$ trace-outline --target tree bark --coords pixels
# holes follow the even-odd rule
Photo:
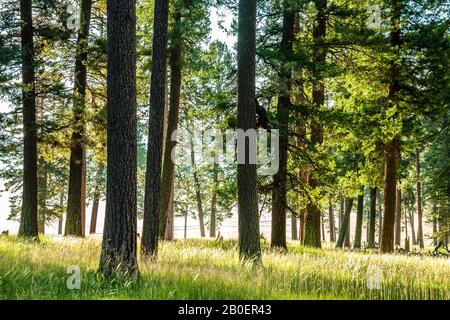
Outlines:
[[[24,143],[23,156],[23,183],[22,204],[21,217],[19,231],[19,236],[34,238],[38,236],[38,223],[37,219],[38,211],[37,154],[37,137],[36,114],[35,87],[34,54],[33,26],[32,19],[32,0],[20,0],[20,17],[22,22],[21,29],[21,51],[22,73],[22,94],[23,138]]]
[[[45,235],[46,214],[46,210],[47,210],[46,206],[48,189],[48,172],[45,167],[45,160],[41,157],[39,158],[38,175],[38,232]]]
[[[151,80],[150,97],[150,108],[147,159],[145,186],[144,213],[143,232],[141,250],[144,257],[156,257],[157,253],[159,229],[160,227],[160,199],[161,175],[163,144],[163,136],[166,82],[166,65],[168,34],[168,1],[162,0],[156,0],[154,10],[154,25]]]
[[[382,204],[384,203],[384,199],[382,199],[380,190],[378,188],[377,190],[377,194],[379,201],[378,212],[379,212],[378,231],[378,244],[381,244],[382,231],[383,219],[383,213]]]
[[[90,230],[90,234],[95,234],[96,232],[96,228],[97,222],[98,212],[100,197],[100,192],[101,182],[104,171],[104,165],[100,164],[98,168],[95,184],[95,188],[94,192],[92,209],[91,213]]]
[[[218,165],[216,161],[214,162],[213,171],[213,188],[211,202],[211,206],[210,227],[210,237],[215,239],[216,235],[216,216],[217,202],[217,198],[218,178]]]
[[[395,231],[395,242],[396,246],[400,246],[401,244],[401,228],[402,206],[401,195],[401,191],[398,187],[396,193],[396,212]]]
[[[272,201],[272,216],[271,247],[276,248],[287,249],[286,240],[286,221],[287,199],[287,172],[288,150],[288,134],[289,110],[291,103],[292,76],[288,61],[292,55],[294,36],[295,13],[291,8],[288,0],[283,0],[284,11],[283,15],[282,38],[280,46],[284,61],[279,73],[280,85],[278,96],[277,119],[280,132],[279,143],[279,169],[273,178]]]
[[[58,235],[62,235],[63,233],[63,215],[64,213],[62,212],[60,217],[58,219]],[[64,193],[61,193],[60,196],[60,208],[62,209],[64,206]]]
[[[357,218],[356,222],[355,235],[353,247],[355,249],[361,249],[362,233],[363,216],[364,204],[364,194],[360,194],[359,196],[358,194],[357,205]]]
[[[336,248],[342,248],[343,246],[347,231],[349,228],[350,216],[353,202],[353,198],[350,198],[346,197],[345,200],[345,210],[344,214],[342,218],[341,225],[339,230],[339,234],[338,239],[336,244]]]
[[[415,221],[414,212],[412,211],[409,212],[410,218],[409,216],[411,228],[412,239],[412,243],[413,245],[417,245],[417,240],[415,230]]]
[[[313,59],[316,66],[323,64],[326,60],[326,49],[323,43],[326,33],[326,16],[327,0],[314,0],[317,14],[316,21],[313,28],[313,40],[315,41],[315,45],[313,51],[314,56]],[[310,203],[307,204],[305,231],[304,245],[320,248],[321,246],[321,231],[320,220],[321,210],[318,203]],[[325,88],[322,76],[317,76],[316,74],[313,84],[312,92],[313,104],[317,110],[323,107],[325,102]],[[311,144],[316,147],[323,142],[323,124],[315,119],[311,119]],[[311,173],[309,176],[309,185],[311,189],[321,186],[315,173]]]
[[[191,162],[193,173],[194,182],[196,198],[198,215],[199,225],[200,231],[200,235],[202,238],[205,237],[205,232],[204,217],[201,192],[201,187],[200,182],[198,178],[197,171],[197,167],[195,161],[194,145],[192,135],[191,136],[191,146],[190,150],[191,154]]]
[[[394,251],[394,231],[396,204],[396,185],[397,179],[396,179],[398,160],[398,152],[400,145],[400,140],[398,136],[385,144],[384,149],[384,214],[382,234],[381,245],[380,249],[381,253],[390,253]],[[401,1],[397,0],[392,0],[391,23],[390,40],[392,48],[396,51],[397,55],[400,45],[400,17]],[[389,86],[388,107],[393,107],[396,103],[398,90],[400,85],[399,80],[399,69],[397,59],[394,57],[390,63],[390,82]]]
[[[374,248],[375,246],[375,239],[376,217],[376,207],[378,187],[375,187],[370,189],[370,208],[369,215],[368,236],[368,247],[370,248]]]
[[[172,159],[172,155],[175,149],[177,142],[171,140],[172,135],[178,127],[179,118],[180,98],[182,78],[182,48],[181,37],[182,31],[179,30],[181,21],[181,11],[176,11],[174,19],[173,39],[171,47],[169,51],[170,77],[170,101],[168,121],[166,135],[162,173],[160,207],[161,205],[160,216],[159,234],[162,238],[166,229],[167,220],[171,209],[170,198],[173,186],[174,168],[174,163]]]
[[[256,130],[255,76],[256,55],[256,0],[239,0],[237,57],[238,62],[237,83],[238,81],[237,96],[237,128],[246,131],[250,129]],[[245,156],[246,160],[244,164],[237,164],[238,197],[239,251],[241,259],[259,261],[261,256],[260,241],[259,218],[257,188],[257,166],[246,159],[250,157]],[[246,144],[245,154],[256,153],[256,150],[250,150],[250,144]]]
[[[329,210],[329,224],[330,242],[334,242],[336,241],[335,226],[335,220],[333,207],[330,203]]]
[[[298,224],[297,218],[292,212],[291,215],[291,239],[294,240],[298,240],[298,235],[297,222]]]
[[[416,184],[417,202],[418,222],[417,241],[421,249],[425,248],[424,247],[423,228],[423,215],[422,206],[421,185],[421,176],[420,155],[420,151],[417,147],[416,152],[416,164],[417,180]]]
[[[137,257],[137,126],[136,101],[136,0],[124,1],[107,0],[108,53],[107,100],[108,109],[107,140],[107,173],[106,208],[102,247],[100,262],[100,272],[105,275],[118,274],[132,275],[138,272]]]
[[[80,29],[78,34],[76,55],[75,62],[74,93],[73,102],[73,111],[75,123],[75,127],[71,139],[71,145],[70,164],[66,222],[65,231],[65,235],[85,237],[86,185],[86,146],[85,141],[86,111],[85,100],[87,84],[87,66],[88,44],[89,32],[91,16],[92,0],[81,0],[81,11]]]

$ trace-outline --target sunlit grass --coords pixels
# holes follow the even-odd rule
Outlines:
[[[28,242],[12,237],[1,237],[0,242],[0,299],[445,299],[450,300],[450,259],[426,257],[412,257],[397,255],[380,255],[376,253],[369,253],[336,251],[330,248],[321,250],[306,248],[291,244],[289,253],[276,252],[264,247],[263,266],[255,268],[240,263],[235,241],[223,241],[191,240],[161,243],[157,263],[139,261],[140,276],[137,280],[130,278],[113,278],[105,279],[97,273],[100,248],[100,241],[91,239],[83,240],[45,237],[39,243]],[[66,283],[70,274],[66,274],[67,266],[79,265],[82,277],[80,290],[68,290]],[[370,290],[367,286],[369,265],[379,267],[382,272],[382,285],[380,290]]]

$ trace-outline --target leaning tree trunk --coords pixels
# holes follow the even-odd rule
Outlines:
[[[335,220],[333,207],[330,203],[329,210],[329,224],[330,242],[334,242],[336,241],[335,224]]]
[[[418,222],[417,241],[421,249],[425,248],[424,247],[423,228],[423,215],[422,206],[421,185],[421,177],[420,156],[420,152],[418,148],[416,150],[416,162],[417,180],[416,184],[417,202]]]
[[[87,70],[88,40],[91,16],[92,0],[81,0],[80,30],[78,34],[75,64],[73,111],[75,123],[75,127],[71,137],[71,145],[69,179],[65,235],[85,237],[85,233],[86,172],[86,146],[85,141],[86,111],[85,100],[87,84]]]
[[[273,178],[272,201],[272,216],[271,247],[287,249],[286,240],[286,221],[287,199],[287,171],[288,149],[288,136],[289,110],[291,103],[290,96],[291,98],[292,80],[291,69],[289,65],[289,59],[291,59],[295,34],[294,33],[295,13],[290,5],[288,0],[284,0],[283,4],[284,8],[283,18],[282,37],[280,47],[283,55],[284,63],[279,73],[280,85],[280,90],[278,97],[277,119],[280,132],[279,143],[279,169]]]
[[[400,247],[401,243],[401,222],[402,212],[401,191],[398,187],[396,193],[396,212],[395,231],[395,245]]]
[[[108,275],[116,273],[130,275],[138,272],[137,257],[137,126],[136,101],[136,0],[124,1],[107,0],[108,30],[108,42],[107,111],[108,122],[107,127],[107,183],[105,220],[100,265],[100,270],[103,274]]]
[[[354,249],[361,249],[362,233],[363,216],[364,204],[364,194],[360,194],[362,195],[358,195],[357,204],[357,216],[355,232],[354,244],[353,245]]]
[[[176,141],[172,141],[172,134],[177,130],[179,119],[180,97],[182,78],[182,48],[181,39],[182,31],[180,30],[181,16],[181,11],[176,11],[174,19],[173,40],[169,53],[170,75],[170,100],[168,121],[164,152],[161,186],[159,234],[162,238],[166,229],[167,220],[171,209],[170,198],[173,186],[174,166],[172,155],[176,146]]]
[[[381,253],[390,253],[394,251],[394,230],[396,210],[396,199],[397,179],[396,179],[398,160],[398,152],[400,144],[400,138],[397,136],[385,144],[384,149],[384,214],[382,234],[381,245],[380,249]],[[397,0],[392,0],[391,25],[390,40],[392,48],[398,53],[401,42],[400,35],[400,21],[401,1]],[[395,107],[399,88],[399,69],[397,60],[394,56],[390,64],[390,83],[389,85],[388,108]]]
[[[37,150],[36,102],[35,101],[35,86],[34,53],[33,29],[32,18],[32,0],[20,0],[21,35],[21,50],[22,72],[22,103],[23,125],[23,139],[24,143],[23,154],[23,184],[21,217],[19,231],[19,236],[34,238],[38,236],[38,223],[37,219],[38,211]]]
[[[327,0],[316,0],[314,1],[317,12],[317,17],[313,29],[313,38],[315,42],[313,57],[315,65],[323,65],[326,60],[326,49],[323,43],[326,33],[326,16]],[[309,202],[307,206],[306,216],[304,245],[321,248],[321,229],[320,220],[321,210],[316,199],[315,203]],[[318,110],[324,106],[325,100],[325,88],[322,76],[316,76],[312,88],[313,105]],[[313,118],[311,121],[311,144],[316,147],[323,142],[323,124]],[[320,186],[319,179],[316,172],[311,172],[309,179],[309,186],[312,190]]]
[[[256,130],[255,76],[256,55],[256,0],[239,0],[238,29],[238,41],[237,45],[238,65],[237,80],[238,84],[237,93],[237,128],[244,131],[251,129]],[[259,261],[261,254],[260,244],[259,219],[257,189],[257,169],[256,164],[251,164],[246,155],[252,153],[256,154],[256,145],[254,150],[249,150],[252,146],[250,144],[244,148],[245,156],[244,154],[245,163],[238,163],[237,168],[238,196],[239,251],[241,258]]]
[[[346,197],[345,200],[345,211],[341,221],[341,225],[339,229],[339,234],[338,239],[336,244],[336,248],[342,248],[344,244],[344,239],[345,241],[347,231],[349,228],[350,216],[353,202],[353,198]]]
[[[166,80],[166,65],[168,34],[167,35],[168,23],[168,1],[164,0],[156,0],[154,10],[154,24],[152,62],[150,97],[150,109],[146,173],[145,186],[144,213],[143,230],[141,249],[143,256],[156,257],[160,224],[160,196],[163,143],[164,116],[165,104]]]

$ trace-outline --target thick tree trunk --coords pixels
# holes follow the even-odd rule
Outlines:
[[[246,131],[250,129],[256,130],[255,76],[256,32],[256,0],[239,0],[238,29],[238,41],[237,46],[238,64],[237,81],[238,79],[237,98],[238,103],[237,110],[237,128]],[[238,197],[239,251],[241,258],[255,260],[259,261],[261,256],[260,241],[259,216],[257,190],[257,169],[256,164],[251,164],[248,154],[252,153],[256,153],[256,150],[250,150],[252,144],[248,143],[245,149],[245,163],[237,164]]]
[[[124,1],[107,0],[108,30],[108,58],[107,97],[108,110],[107,139],[107,175],[106,208],[102,247],[100,262],[100,270],[103,274],[108,275],[116,273],[130,275],[138,273],[137,256],[137,126],[136,101],[136,0]]]
[[[335,242],[336,240],[335,227],[335,223],[334,210],[332,205],[330,203],[329,210],[329,224],[330,242]]]
[[[377,191],[377,187],[375,187],[370,189],[370,208],[369,212],[368,235],[368,247],[370,248],[374,248],[375,244],[375,239],[376,217],[376,213]]]
[[[396,195],[396,212],[395,231],[395,245],[400,247],[401,243],[401,227],[402,219],[401,221],[402,215],[402,207],[401,194],[401,190],[397,188]]]
[[[34,52],[33,30],[32,17],[32,0],[20,0],[21,36],[22,86],[23,139],[24,143],[23,156],[23,182],[22,205],[21,217],[19,231],[19,236],[28,237],[38,237],[38,223],[37,219],[38,211],[37,152],[37,137],[36,114],[35,89]]]
[[[171,207],[170,198],[173,186],[174,168],[174,163],[172,159],[172,154],[176,146],[176,142],[171,139],[172,135],[178,127],[179,118],[180,98],[182,78],[182,50],[181,37],[182,31],[179,30],[181,21],[181,11],[176,11],[174,19],[173,40],[169,52],[170,76],[170,101],[168,121],[166,135],[162,173],[160,207],[160,217],[159,234],[162,238],[166,229],[166,225]]]
[[[357,216],[355,232],[354,244],[353,245],[354,249],[361,249],[362,235],[363,214],[364,206],[364,194],[360,194],[359,196],[358,194],[357,205]]]
[[[217,198],[218,178],[218,165],[216,161],[214,162],[213,173],[213,188],[211,202],[211,206],[210,227],[210,237],[215,239],[216,235],[216,216]]]
[[[417,204],[418,222],[417,241],[421,249],[425,248],[424,247],[423,228],[423,215],[422,206],[421,185],[421,175],[420,156],[420,152],[418,148],[416,150],[416,162],[417,180],[416,184]]]
[[[315,42],[314,51],[314,57],[313,57],[315,65],[320,65],[326,62],[326,49],[322,42],[323,42],[326,34],[326,16],[327,0],[314,0],[317,14],[316,21],[313,28],[313,38]],[[316,203],[308,203],[307,208],[305,231],[305,238],[304,245],[321,248],[321,231],[320,220],[321,210],[316,200]],[[325,88],[323,80],[321,76],[316,76],[313,85],[312,90],[313,104],[316,109],[319,109],[323,107],[325,102]],[[311,143],[314,147],[320,145],[323,141],[323,124],[312,118],[311,123]],[[319,180],[316,173],[312,172],[309,177],[309,185],[312,190],[320,186]]]
[[[396,177],[397,171],[398,153],[400,145],[400,141],[399,137],[394,137],[391,141],[387,142],[384,147],[384,214],[382,234],[381,245],[380,249],[381,253],[390,253],[394,251],[394,229],[395,221],[397,180]],[[397,0],[392,0],[391,17],[391,28],[390,37],[391,47],[398,53],[400,42],[400,27],[401,1]],[[388,108],[396,106],[397,94],[400,85],[399,80],[399,74],[397,58],[395,56],[390,63],[390,83],[389,85]]]
[[[74,93],[73,104],[73,111],[75,123],[75,127],[71,139],[71,145],[70,164],[66,222],[65,231],[65,235],[85,237],[85,221],[86,183],[86,151],[85,136],[86,114],[85,99],[87,84],[87,65],[88,43],[92,4],[92,0],[81,0],[81,13],[80,28],[77,41],[77,49],[75,61]]]
[[[166,81],[166,67],[168,32],[168,1],[164,0],[156,0],[154,10],[154,24],[152,62],[150,97],[150,109],[146,173],[145,188],[144,211],[143,233],[141,247],[143,256],[156,257],[157,253],[158,239],[160,224],[160,199],[161,175],[163,144],[164,115],[165,103]]]
[[[197,167],[195,161],[194,145],[192,135],[191,136],[191,146],[190,150],[191,162],[193,174],[195,191],[197,206],[199,225],[200,231],[200,235],[202,238],[205,237],[205,232],[204,217],[201,192],[201,187],[199,179],[198,180]]]
[[[336,248],[342,248],[344,244],[344,239],[345,241],[347,231],[349,228],[350,216],[353,203],[353,198],[347,198],[349,197],[345,198],[345,211],[341,221],[341,225],[339,229],[339,234],[338,239],[336,244]]]
[[[272,201],[272,216],[271,247],[287,249],[286,240],[286,221],[287,199],[287,172],[288,150],[288,136],[289,110],[291,103],[292,76],[289,61],[293,49],[295,14],[288,0],[283,1],[284,10],[283,17],[282,38],[280,46],[283,55],[284,63],[279,73],[280,85],[278,97],[277,119],[280,132],[279,143],[280,150],[279,159],[279,170],[275,175],[273,180]]]

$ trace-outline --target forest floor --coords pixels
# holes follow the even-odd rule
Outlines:
[[[183,240],[161,243],[157,263],[139,261],[140,278],[104,278],[97,272],[101,242],[95,239],[84,240],[56,237],[44,237],[38,242],[26,242],[15,237],[2,236],[0,240],[0,299],[445,299],[450,300],[450,258],[416,257],[400,255],[381,255],[375,252],[354,252],[335,250],[331,247],[323,249],[303,248],[291,242],[288,253],[276,252],[264,245],[262,266],[256,268],[239,263],[236,241],[192,240]],[[73,271],[69,266],[78,266],[81,272],[80,289],[68,289],[74,284]]]

